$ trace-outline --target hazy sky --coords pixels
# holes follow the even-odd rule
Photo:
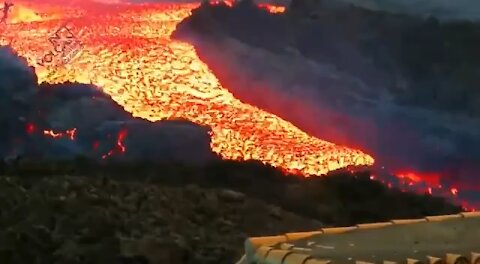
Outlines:
[[[373,9],[379,9],[407,13],[423,15],[434,15],[440,18],[451,19],[463,19],[480,20],[480,0],[324,0],[322,1],[344,2],[348,2]],[[110,2],[132,2],[136,3],[145,2],[200,2],[200,0],[95,0],[93,1]],[[291,0],[253,0],[259,2],[267,2],[288,5]]]
[[[480,20],[480,0],[342,0],[345,1],[355,3],[364,6],[377,9],[381,9],[419,14],[430,14],[449,19],[453,18],[458,19],[458,18]]]

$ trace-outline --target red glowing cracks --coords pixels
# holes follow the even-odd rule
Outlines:
[[[125,128],[118,133],[118,134],[115,147],[108,152],[108,153],[103,155],[101,159],[105,159],[111,156],[116,153],[121,154],[122,154],[126,151],[126,147],[124,145],[124,141],[128,133],[128,132]]]
[[[102,159],[106,159],[106,158],[111,156],[114,154],[121,154],[125,153],[126,149],[124,145],[124,141],[127,135],[127,130],[123,129],[118,133],[116,141],[114,148],[109,151],[106,154],[102,155]],[[67,138],[71,140],[75,140],[76,133],[77,129],[73,128],[74,129],[67,130],[63,132],[56,132],[52,130],[44,130],[43,133],[45,136],[50,137],[56,139],[63,138]],[[97,140],[93,145],[93,150],[98,149],[98,148],[100,144]]]

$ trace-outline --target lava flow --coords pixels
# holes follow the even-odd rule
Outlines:
[[[169,38],[178,23],[189,15],[199,4],[120,4],[110,5],[91,2],[72,5],[27,2],[23,4],[43,18],[38,21],[30,22],[31,15],[25,22],[18,21],[20,17],[14,18],[17,23],[8,25],[1,38],[1,45],[9,44],[35,68],[39,82],[55,83],[74,82],[95,84],[132,115],[152,121],[183,118],[212,128],[212,150],[227,159],[256,159],[291,172],[300,172],[306,175],[318,175],[350,165],[372,165],[375,159],[361,151],[338,145],[315,138],[305,133],[290,123],[253,106],[241,102],[222,86],[206,64],[199,59],[193,45]],[[82,51],[68,64],[53,68],[41,67],[38,63],[42,56],[53,49],[47,38],[56,31],[60,25],[67,20],[71,23],[73,32],[83,43]],[[263,6],[271,12],[282,12],[283,8]],[[53,132],[44,132],[51,136]]]

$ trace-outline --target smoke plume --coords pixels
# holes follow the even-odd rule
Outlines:
[[[179,25],[174,36],[194,44],[201,59],[206,62],[220,80],[239,99],[273,113],[291,122],[303,130],[320,138],[336,143],[358,148],[374,156],[379,169],[388,168],[388,171],[406,175],[411,179],[426,181],[435,186],[448,186],[455,189],[465,186],[473,186],[480,171],[479,163],[480,159],[480,129],[478,120],[432,110],[398,105],[383,81],[390,79],[383,69],[368,64],[368,59],[352,46],[343,46],[342,53],[346,53],[346,64],[361,66],[364,74],[367,78],[360,78],[331,64],[314,61],[303,56],[294,49],[278,49],[282,40],[260,34],[266,27],[273,31],[278,30],[272,19],[268,20],[263,17],[254,17],[250,10],[243,11],[239,8],[224,18],[218,13],[212,15],[201,9],[185,22]],[[248,25],[234,25],[235,29],[229,28],[229,20],[245,20]],[[256,46],[241,41],[246,35],[250,31],[250,39]],[[376,85],[364,81],[369,79],[379,80]],[[332,46],[341,46],[335,39],[331,39]],[[315,42],[316,34],[304,40]],[[251,26],[262,21],[261,25]]]

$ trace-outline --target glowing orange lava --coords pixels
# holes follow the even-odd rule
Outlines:
[[[52,130],[46,130],[43,132],[46,136],[54,138],[59,138],[66,137],[70,139],[70,140],[74,140],[75,139],[76,131],[78,129],[74,128],[63,132],[55,132]]]
[[[88,1],[74,5],[39,3],[30,3],[29,8],[42,16],[41,22],[11,24],[1,38],[2,45],[9,44],[35,68],[40,82],[57,83],[71,82],[92,83],[100,87],[128,112],[150,121],[183,118],[213,128],[211,148],[225,159],[256,159],[292,172],[300,172],[306,175],[318,175],[350,165],[371,165],[375,161],[372,157],[360,151],[321,140],[308,135],[290,123],[274,115],[240,101],[222,86],[206,64],[199,59],[193,45],[169,38],[178,23],[189,15],[198,4],[128,4],[108,5]],[[71,21],[73,31],[81,40],[84,46],[83,51],[72,61],[65,66],[54,68],[41,67],[37,64],[40,58],[53,48],[47,38],[56,31],[59,25],[67,19]],[[283,7],[263,6],[272,12],[283,12]],[[125,151],[124,146],[119,143],[117,152]],[[126,132],[118,136],[126,137]]]
[[[416,183],[423,182],[427,183],[430,187],[441,188],[442,188],[441,184],[440,183],[440,175],[437,173],[420,173],[412,171],[402,172],[404,171],[400,172],[396,172],[395,174],[398,178],[407,180],[411,183]]]
[[[282,13],[286,11],[285,7],[281,6],[275,6],[267,4],[259,4],[259,7],[267,10],[271,13]]]

